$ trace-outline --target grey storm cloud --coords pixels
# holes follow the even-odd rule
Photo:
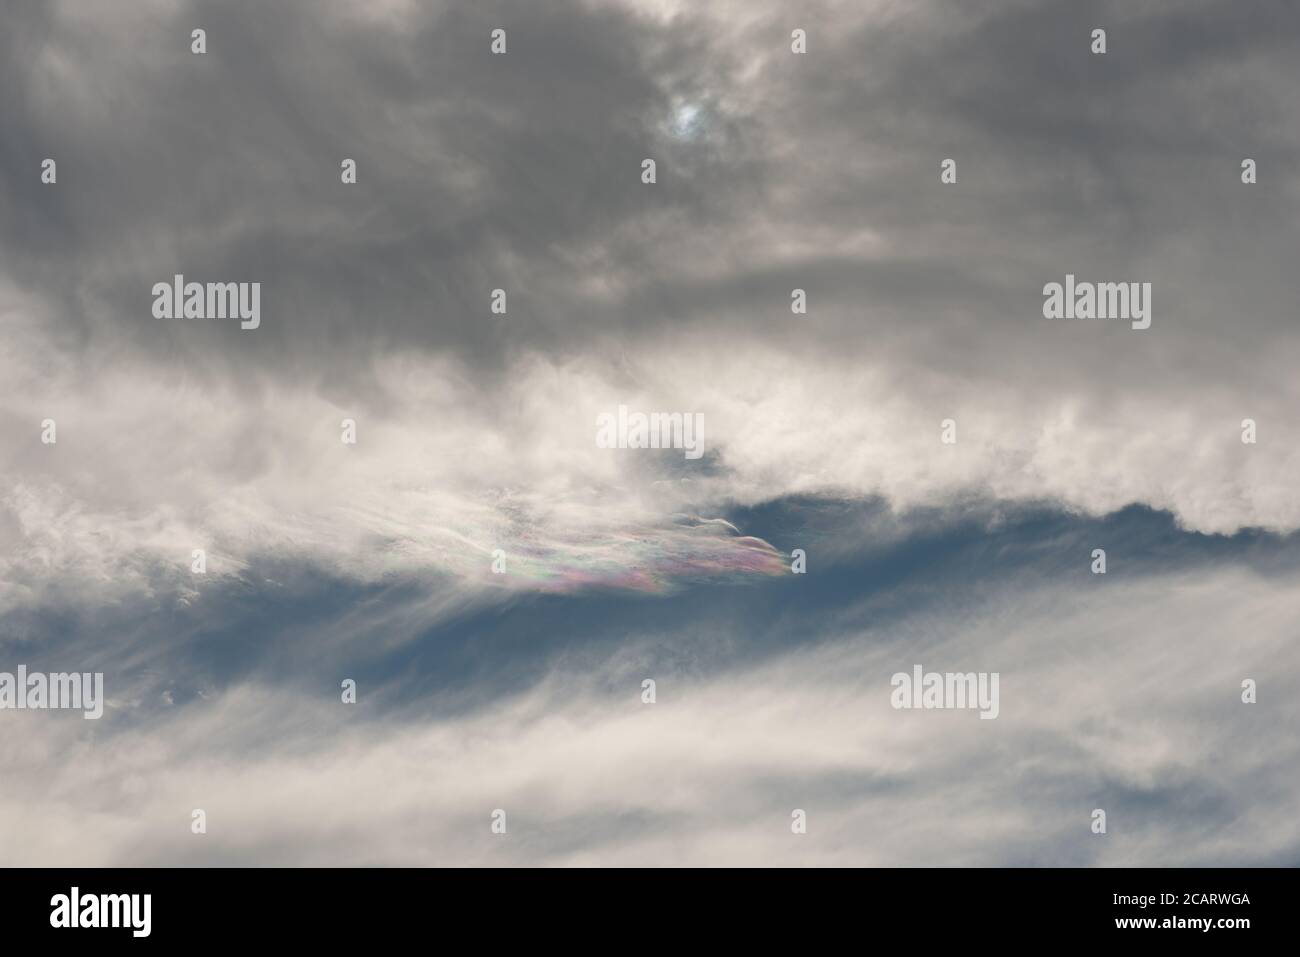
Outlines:
[[[228,351],[229,361],[287,368],[364,359],[373,349],[440,348],[487,364],[508,343],[481,319],[492,287],[511,289],[518,345],[564,343],[600,320],[568,287],[588,269],[574,253],[635,225],[651,204],[639,185],[640,160],[658,148],[674,170],[667,204],[688,220],[728,206],[751,161],[668,143],[674,87],[700,87],[708,81],[708,58],[689,30],[664,27],[620,10],[592,11],[578,4],[417,6],[398,24],[343,19],[337,5],[279,4],[252,17],[235,4],[201,3],[124,18],[77,16],[87,8],[21,4],[6,35],[5,252],[12,276],[58,304],[58,320],[101,348],[135,347],[170,362],[177,352],[202,363]],[[202,278],[248,277],[266,284],[266,311],[277,316],[255,347],[210,329],[192,335],[148,322],[151,284],[175,271]],[[29,188],[28,166],[47,155],[61,159],[59,191]],[[490,27],[506,20],[513,38],[510,56],[492,59],[484,52]],[[660,237],[646,236],[610,252],[634,269]],[[339,163],[346,156],[360,165],[358,189],[339,190]],[[189,29],[202,24],[211,50],[201,58],[188,52]]]
[[[1037,322],[1041,285],[1067,273],[1154,281],[1160,348],[1182,368],[1241,383],[1252,367],[1295,359],[1290,287],[1299,185],[1294,97],[1300,18],[1287,4],[1264,4],[1244,18],[1235,4],[1051,4],[814,6],[801,18],[773,7],[733,18],[688,5],[666,20],[642,9],[564,4],[396,4],[390,17],[345,17],[342,5],[280,3],[252,15],[230,3],[140,5],[119,18],[85,4],[18,3],[6,16],[3,247],[9,276],[51,303],[57,321],[82,348],[139,350],[165,364],[179,357],[215,374],[366,375],[374,351],[443,350],[487,372],[521,349],[563,354],[684,325],[783,343],[799,335],[780,319],[793,286],[808,288],[821,347],[838,354],[867,340],[904,360],[979,379],[1012,371],[1007,346],[1083,391],[1090,381],[1181,384],[1145,344],[1075,336]],[[197,279],[262,281],[268,322],[255,341],[216,327],[151,322],[149,287],[177,271]],[[491,288],[511,293],[509,332],[484,320]],[[813,56],[782,55],[795,20],[813,31]],[[60,160],[60,188],[44,189],[33,172],[45,155]],[[1106,58],[1090,56],[1085,38],[1100,23],[1114,34]],[[674,135],[674,109],[699,110],[698,135]],[[510,55],[486,55],[488,31],[509,24]],[[1237,180],[1243,155],[1260,162],[1261,184],[1245,191]],[[339,189],[339,162],[349,156],[360,164],[357,188]],[[210,53],[192,57],[186,39],[195,24],[209,31]],[[957,159],[959,188],[938,189],[938,163]],[[661,179],[653,190],[639,184],[639,161],[656,157]]]

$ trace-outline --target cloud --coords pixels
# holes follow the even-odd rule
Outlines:
[[[1296,675],[1282,655],[1300,513],[1294,304],[1297,26],[1293,11],[1227,3],[896,3],[568,2],[519,4],[288,2],[257,9],[175,0],[117,6],[17,2],[0,37],[0,320],[0,652],[115,670],[110,714],[99,729],[6,714],[31,734],[0,736],[21,785],[0,800],[16,859],[37,862],[297,861],[422,862],[1293,863],[1296,835],[1272,795],[1294,789],[1265,724],[1285,726]],[[886,712],[879,684],[917,653],[1005,669],[1008,702],[996,723]],[[1152,328],[1042,319],[1042,287],[1065,277],[1153,283]],[[198,281],[261,282],[262,326],[151,317],[151,287],[179,273]],[[596,447],[596,417],[620,407],[702,415],[706,454]],[[1061,565],[1102,541],[1122,573],[1102,604]],[[662,704],[644,709],[633,691],[653,663],[668,663]],[[340,674],[359,675],[369,702],[348,713],[331,701]],[[206,801],[219,824],[204,844],[187,834],[188,809]],[[1257,709],[1237,704],[1234,688],[1254,668],[1268,690]],[[1106,801],[1116,841],[1092,840],[1085,815]],[[509,804],[511,841],[491,843],[485,814]],[[791,845],[788,814],[809,803],[809,840]],[[1110,31],[1105,58],[1087,52],[1096,24]],[[790,575],[792,549],[808,549],[809,575]],[[1244,156],[1259,161],[1259,183],[1239,182]],[[508,55],[487,48],[494,27],[509,31]],[[808,30],[808,54],[789,53],[793,28]],[[58,184],[39,182],[43,158],[58,159]],[[188,52],[193,28],[208,31],[208,53]],[[939,182],[942,159],[957,160],[958,183]],[[357,184],[339,182],[342,159],[357,160]],[[505,316],[488,309],[495,288],[509,293]],[[792,289],[807,292],[808,314],[791,313]],[[659,164],[654,186],[639,181],[645,157]]]
[[[555,864],[1194,865],[1283,863],[1300,841],[1284,796],[1294,791],[1295,743],[1268,730],[1293,724],[1299,675],[1287,650],[1297,609],[1294,577],[1275,580],[1233,570],[1207,569],[1110,585],[1091,596],[1057,582],[1027,589],[1002,587],[975,618],[967,605],[913,615],[903,626],[834,635],[747,666],[692,672],[670,662],[680,640],[649,628],[582,670],[563,659],[527,689],[455,716],[374,716],[375,698],[388,693],[362,683],[355,707],[255,681],[119,731],[27,712],[1,746],[9,776],[1,818],[12,861],[27,863]],[[991,722],[967,712],[896,712],[889,707],[889,676],[918,662],[933,669],[1001,671],[1001,715]],[[1260,678],[1260,704],[1240,704],[1240,681]],[[488,816],[495,807],[507,810],[508,837],[492,836]],[[794,807],[808,811],[809,834],[795,838],[788,828]],[[208,812],[208,835],[187,832],[192,808]],[[1106,836],[1088,830],[1095,806],[1109,812]],[[657,704],[640,703],[641,678],[657,679]]]
[[[623,356],[615,367],[587,360],[522,359],[490,390],[454,360],[394,356],[375,366],[386,391],[379,399],[346,398],[267,378],[254,390],[160,380],[138,363],[86,371],[35,349],[6,364],[16,391],[4,424],[6,591],[11,602],[49,578],[140,588],[159,566],[187,572],[192,548],[210,552],[212,575],[236,574],[259,555],[305,562],[362,582],[416,573],[505,588],[635,587],[659,590],[720,571],[770,573],[782,567],[776,554],[759,557],[743,536],[708,536],[672,520],[676,513],[716,518],[728,509],[796,495],[883,497],[896,508],[955,507],[968,498],[1050,503],[1096,516],[1139,502],[1170,511],[1189,530],[1224,533],[1255,526],[1286,533],[1300,525],[1300,509],[1287,478],[1300,468],[1284,402],[1257,396],[1249,407],[1209,389],[1173,398],[1154,389],[1107,399],[1033,392],[1022,384],[978,385],[934,372],[913,380],[895,366],[820,359],[750,345],[725,351],[678,337],[671,346]],[[707,455],[696,467],[672,450],[599,449],[595,441],[597,416],[622,404],[645,410],[684,410],[704,416]],[[1250,412],[1261,424],[1258,444],[1241,443],[1240,419]],[[492,552],[507,553],[512,575],[491,575]],[[942,444],[940,423],[951,416],[957,423],[957,444]],[[57,421],[59,442],[42,446],[40,422]],[[357,422],[357,445],[341,442],[343,419]]]

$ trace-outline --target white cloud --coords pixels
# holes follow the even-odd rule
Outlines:
[[[558,666],[532,690],[456,718],[368,721],[360,710],[384,690],[364,687],[356,707],[251,685],[116,731],[39,713],[5,713],[19,731],[0,738],[8,785],[0,802],[0,836],[14,865],[200,862],[447,864],[838,864],[917,865],[1080,862],[1115,866],[1261,862],[1300,839],[1290,804],[1300,760],[1293,737],[1275,733],[1300,719],[1300,671],[1288,649],[1300,599],[1294,581],[1209,571],[1087,590],[1001,591],[981,614],[931,612],[887,629],[832,638],[735,671],[694,677],[652,664],[665,635],[626,643],[593,669]],[[889,676],[916,663],[935,670],[989,670],[1001,673],[1001,715],[984,722],[973,712],[907,712],[889,708]],[[489,834],[489,813],[505,807],[511,831],[505,839]],[[808,837],[791,836],[788,815],[797,806],[809,813]],[[189,811],[198,806],[208,812],[209,834],[189,834]],[[1260,681],[1260,703],[1239,703],[1244,676]],[[1092,808],[1108,809],[1109,834],[1089,833]],[[640,703],[641,678],[657,678],[658,704]]]

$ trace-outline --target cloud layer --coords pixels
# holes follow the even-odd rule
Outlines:
[[[0,842],[12,863],[669,863],[1072,864],[1295,863],[1297,835],[1284,810],[1294,770],[1296,673],[1289,660],[1300,511],[1294,275],[1300,193],[1300,15],[1287,4],[955,2],[782,4],[716,2],[386,3],[18,2],[0,40],[0,318],[0,671],[20,663],[108,673],[110,711],[103,723],[3,712]],[[1006,699],[997,721],[890,710],[887,679],[917,662],[943,670],[1000,670]],[[198,281],[262,282],[262,325],[152,318],[151,287],[179,273]],[[1065,278],[1153,283],[1153,325],[1043,319],[1042,288]],[[619,407],[703,416],[706,454],[597,447],[596,418]],[[495,806],[511,813],[510,841],[493,841],[485,822]],[[1110,807],[1114,833],[1094,840],[1086,815]],[[1086,573],[1094,547],[1109,550],[1107,579]],[[187,832],[195,806],[215,822],[203,839]],[[809,810],[807,840],[789,834],[793,807]],[[356,707],[337,700],[345,676],[363,688]],[[1259,704],[1239,703],[1245,677],[1261,680]],[[659,703],[640,704],[642,678],[659,680]],[[1095,26],[1108,29],[1108,53],[1088,52]],[[508,30],[507,55],[489,53],[495,27]],[[789,52],[794,28],[807,30],[808,53]],[[808,575],[791,575],[794,549],[807,551]],[[1240,182],[1244,157],[1258,162],[1258,183]],[[207,53],[189,52],[193,28],[207,31]],[[508,292],[506,315],[489,310],[494,288]],[[641,183],[642,159],[656,159],[657,183]]]

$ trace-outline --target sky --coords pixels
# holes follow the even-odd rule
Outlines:
[[[1300,245],[1300,9],[1280,2],[821,2],[636,0],[281,2],[10,0],[0,46],[0,671],[103,673],[105,712],[0,709],[0,863],[14,865],[844,866],[1207,866],[1300,864],[1300,657],[1300,435],[1295,265]],[[1150,284],[1150,322],[1044,318],[1045,285],[1077,281]],[[924,671],[999,675],[999,712],[894,707],[892,676]],[[260,320],[157,318],[154,285],[196,282],[260,283]],[[704,449],[602,447],[596,423],[619,409],[699,417]]]

